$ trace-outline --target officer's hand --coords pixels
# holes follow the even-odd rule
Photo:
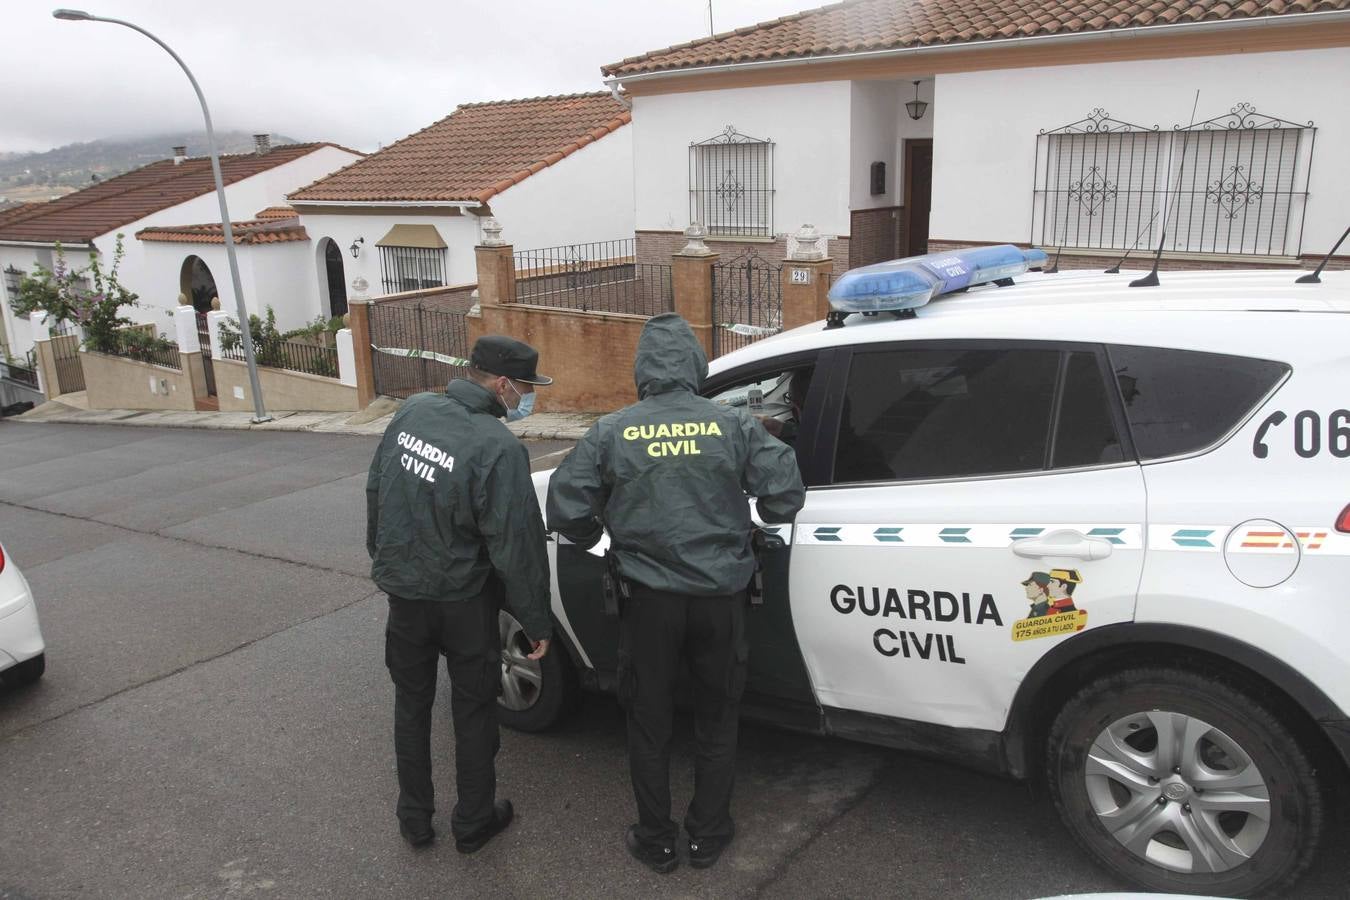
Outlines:
[[[549,638],[544,640],[532,641],[532,647],[533,651],[526,657],[531,660],[538,660],[543,658],[549,652],[550,644]]]
[[[768,433],[775,437],[779,437],[783,429],[783,422],[773,417],[758,415],[756,417]]]

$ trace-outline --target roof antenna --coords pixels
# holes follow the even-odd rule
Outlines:
[[[1166,237],[1167,223],[1167,216],[1165,212],[1160,240],[1150,272],[1144,277],[1130,282],[1128,287],[1158,286],[1160,282],[1158,278],[1158,268]],[[1190,125],[1184,137],[1182,159],[1179,166],[1176,193],[1180,193],[1180,185],[1184,172],[1185,155],[1188,145],[1190,129],[1194,124],[1200,91],[1197,88]]]
[[[1297,278],[1295,283],[1321,283],[1320,275],[1326,265],[1331,258],[1350,234],[1350,226],[1346,230],[1313,272]]]
[[[1050,266],[1042,270],[1047,274],[1055,274],[1059,272],[1059,259],[1063,248],[1061,243],[1061,247],[1057,247],[1055,256]]]
[[[1119,274],[1123,263],[1135,249],[1137,249],[1145,231],[1152,227],[1158,216],[1161,210],[1156,210],[1149,222],[1140,230],[1133,245],[1109,268],[1104,270],[1104,274]]]

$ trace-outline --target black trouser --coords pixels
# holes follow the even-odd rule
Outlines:
[[[435,808],[430,755],[431,721],[440,655],[445,654],[451,685],[451,707],[455,736],[457,799],[452,815],[451,830],[457,838],[472,834],[492,821],[495,796],[495,756],[499,747],[497,700],[501,676],[497,597],[491,592],[472,600],[451,602],[412,600],[390,597],[386,641],[386,663],[395,686],[394,738],[400,791],[397,809],[399,820],[419,832],[428,825]]]
[[[628,746],[632,781],[639,814],[637,836],[642,842],[671,847],[680,830],[670,816],[669,766],[675,684],[682,659],[692,674],[696,755],[695,790],[684,821],[686,832],[696,840],[731,836],[733,828],[730,813],[738,729],[739,702],[745,683],[748,646],[745,637],[745,594],[705,597],[666,593],[631,584],[632,598],[624,604],[621,616],[619,663],[619,695],[628,712]]]

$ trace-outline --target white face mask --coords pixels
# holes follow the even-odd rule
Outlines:
[[[506,421],[511,422],[518,421],[530,415],[533,410],[535,397],[535,393],[522,394],[515,388],[513,383],[508,379],[508,384],[518,398],[518,406],[512,410],[503,400],[503,405],[507,407]]]

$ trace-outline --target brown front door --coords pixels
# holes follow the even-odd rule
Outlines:
[[[909,139],[904,142],[905,175],[904,212],[906,226],[904,248],[906,257],[928,253],[928,233],[931,204],[932,162],[932,139]]]

